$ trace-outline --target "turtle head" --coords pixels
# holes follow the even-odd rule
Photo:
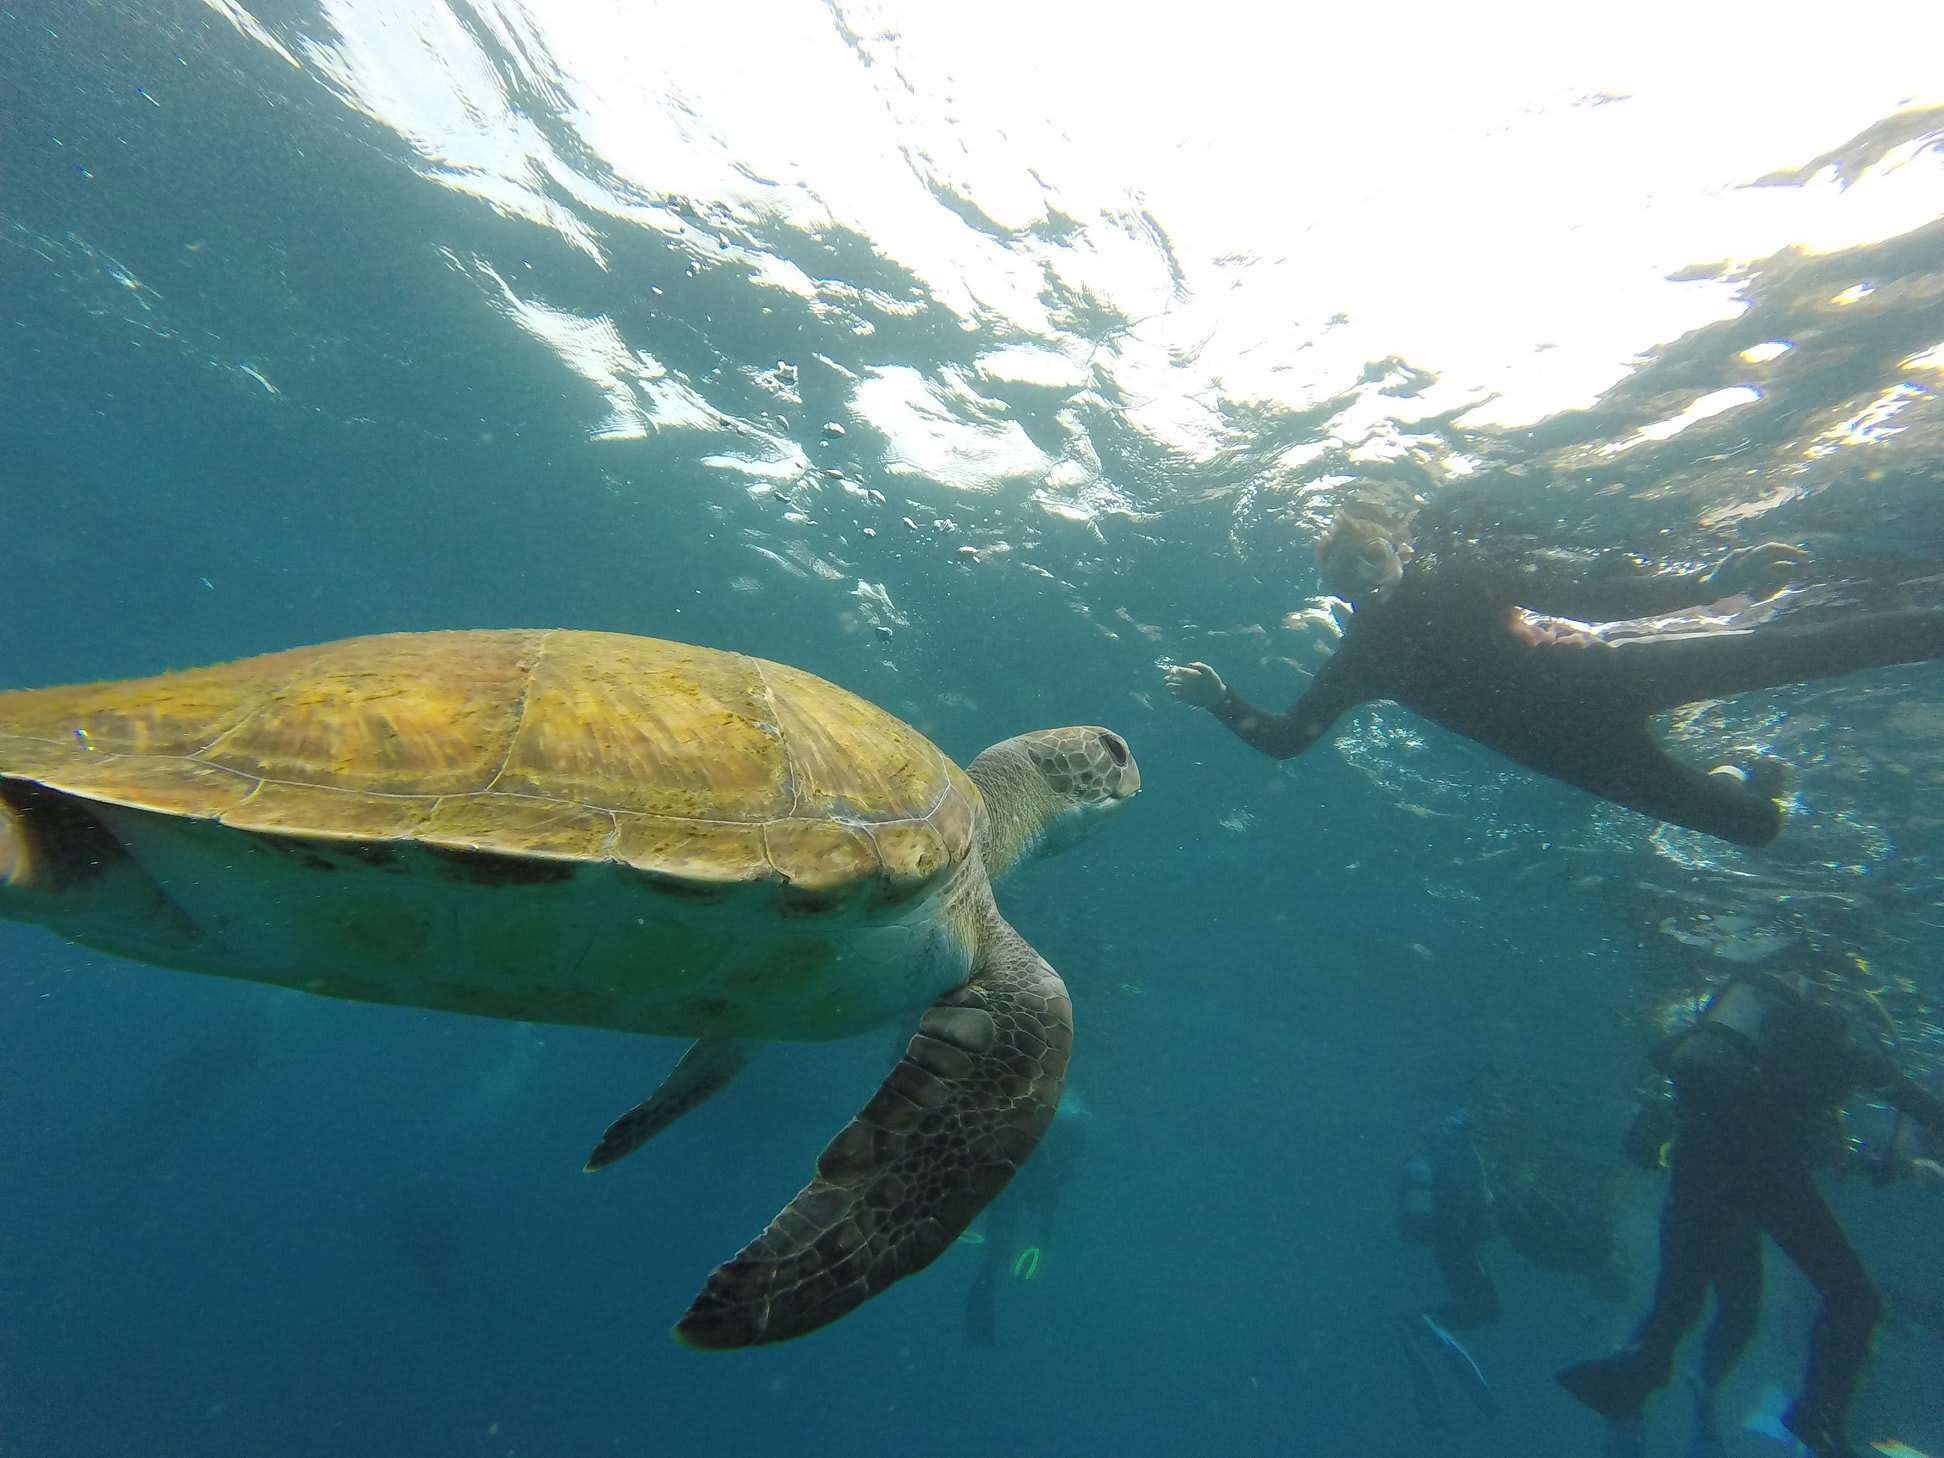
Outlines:
[[[1098,726],[1076,726],[1029,732],[1000,742],[980,754],[966,770],[982,793],[986,807],[980,848],[987,870],[995,879],[1022,859],[1050,854],[1083,839],[1140,790],[1140,773],[1124,738]]]

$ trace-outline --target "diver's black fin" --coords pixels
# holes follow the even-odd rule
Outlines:
[[[1412,1391],[1414,1406],[1420,1422],[1426,1429],[1443,1430],[1449,1425],[1449,1412],[1432,1372],[1419,1345],[1418,1334],[1422,1329],[1417,1315],[1406,1315],[1400,1318],[1399,1338]]]
[[[1445,1328],[1427,1314],[1420,1314],[1417,1319],[1430,1337],[1435,1351],[1480,1412],[1487,1417],[1498,1417],[1499,1406],[1479,1365],[1466,1348]]]

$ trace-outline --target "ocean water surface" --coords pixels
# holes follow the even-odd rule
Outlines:
[[[1944,13],[1648,4],[1590,18],[1514,3],[1280,15],[1227,0],[1162,17],[1122,6],[773,0],[746,6],[492,0],[137,0],[115,7],[28,1],[0,12],[0,688],[139,675],[368,632],[571,625],[675,638],[797,664],[877,701],[959,759],[1032,726],[1099,722],[1128,737],[1146,789],[1102,835],[1004,886],[1004,911],[1069,982],[1078,1026],[1056,1224],[1026,1264],[1027,1211],[1006,1214],[990,1343],[967,1324],[984,1249],[970,1240],[828,1329],[786,1346],[702,1356],[666,1335],[707,1273],[759,1230],[882,1076],[900,1038],[769,1048],[730,1089],[612,1171],[579,1173],[594,1137],[674,1065],[678,1043],[330,1001],[129,964],[0,922],[0,1458],[519,1458],[720,1453],[1594,1455],[1601,1435],[1549,1374],[1620,1339],[1649,1295],[1660,1184],[1621,1167],[1619,1143],[1652,1039],[1740,965],[1794,966],[1846,987],[1923,1076],[1943,1064],[1944,668],[1894,668],[1691,707],[1662,728],[1685,755],[1770,753],[1791,769],[1788,830],[1765,851],[1736,850],[1533,777],[1386,704],[1287,764],[1257,756],[1165,693],[1162,664],[1207,659],[1258,702],[1294,698],[1342,622],[1317,581],[1312,544],[1346,501],[1465,510],[1490,530],[1686,563],[1773,538],[1811,553],[1822,612],[1933,595],[1944,538]],[[1430,1261],[1397,1240],[1394,1180],[1421,1127],[1465,1104],[1505,1169],[1543,1157],[1604,1172],[1634,1278],[1618,1300],[1492,1247],[1506,1318],[1470,1341],[1503,1411],[1427,1432],[1410,1405],[1395,1320],[1436,1295]],[[1833,1195],[1892,1306],[1854,1428],[1942,1453],[1940,1193],[1847,1183]],[[1779,1260],[1764,1335],[1728,1390],[1736,1418],[1796,1382],[1812,1303]],[[1650,1451],[1682,1452],[1685,1403],[1653,1410]],[[1787,1451],[1737,1424],[1734,1455]]]

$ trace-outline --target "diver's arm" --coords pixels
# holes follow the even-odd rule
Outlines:
[[[1257,750],[1279,759],[1294,758],[1324,736],[1343,713],[1374,696],[1362,687],[1358,659],[1347,636],[1344,643],[1318,671],[1309,688],[1281,715],[1260,709],[1225,686],[1219,698],[1209,706],[1209,711],[1239,738]]]
[[[1900,1075],[1878,1091],[1886,1103],[1912,1118],[1939,1137],[1944,1137],[1944,1101],[1909,1077]]]
[[[1852,1086],[1872,1093],[1886,1104],[1915,1120],[1936,1135],[1944,1138],[1944,1100],[1899,1070],[1891,1058],[1878,1048],[1852,1042],[1850,1055],[1853,1061],[1851,1074]]]

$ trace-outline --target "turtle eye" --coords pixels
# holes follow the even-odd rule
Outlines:
[[[1112,732],[1103,732],[1100,737],[1108,754],[1117,767],[1125,767],[1128,761],[1129,755],[1125,742]]]

